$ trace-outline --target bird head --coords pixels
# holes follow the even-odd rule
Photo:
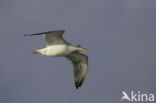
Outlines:
[[[86,51],[88,50],[80,45],[75,46],[81,51]]]

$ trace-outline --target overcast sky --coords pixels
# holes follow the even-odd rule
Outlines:
[[[130,91],[145,93],[151,93],[156,94],[156,0],[76,0],[1,0],[0,3],[0,80],[0,103],[81,103],[120,103],[123,90],[130,94]],[[50,31],[53,30],[65,30],[64,37],[65,39],[74,44],[79,44],[89,49],[86,54],[89,56],[89,69],[86,80],[83,86],[78,90],[75,89],[72,66],[69,61],[63,58],[50,57],[39,55],[33,55],[30,51],[34,49],[45,48],[45,43],[42,37],[43,36],[27,37],[22,36],[26,34]]]

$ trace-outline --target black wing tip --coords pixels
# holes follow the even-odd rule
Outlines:
[[[78,82],[75,82],[75,86],[77,90],[78,89],[81,87]]]
[[[76,89],[79,89],[82,85],[85,78],[84,76],[80,81],[75,81],[75,85]]]
[[[32,34],[24,34],[24,36],[28,36],[39,35],[50,33],[55,32],[60,32],[64,33],[66,31],[64,30],[55,30],[53,31],[43,32]]]
[[[52,31],[45,32],[43,33],[47,33],[58,32],[63,32],[64,34],[65,30],[54,30]]]
[[[65,30],[54,30],[56,31],[52,31],[55,32],[65,32]]]
[[[75,86],[77,90],[78,89],[82,86],[82,82],[78,83],[80,82],[75,82]]]
[[[24,36],[33,36],[33,34],[24,34]]]
[[[63,32],[64,34],[65,30],[52,30],[54,31],[42,32],[42,34],[43,34],[55,32]]]

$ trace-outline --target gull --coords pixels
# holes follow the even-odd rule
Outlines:
[[[32,54],[39,54],[47,56],[62,57],[64,57],[69,60],[73,64],[73,68],[75,84],[76,89],[79,89],[82,85],[86,77],[86,76],[88,69],[88,56],[84,54],[80,53],[80,51],[87,51],[87,49],[82,47],[83,46],[77,45],[73,45],[64,40],[63,36],[64,30],[57,30],[55,31],[51,31],[38,33],[32,34],[26,34],[23,36],[30,36],[39,35],[43,35],[44,38],[46,42],[46,47],[42,49],[34,50],[32,50]]]

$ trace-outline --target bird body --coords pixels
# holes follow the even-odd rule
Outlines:
[[[39,33],[33,34],[23,35],[25,36],[42,35],[45,39],[46,43],[46,47],[42,49],[34,50],[31,52],[34,54],[40,54],[48,56],[62,57],[62,56],[66,58],[72,62],[74,68],[73,72],[74,70],[75,84],[76,88],[78,89],[83,83],[86,77],[87,72],[88,68],[88,56],[85,55],[79,52],[80,51],[87,51],[87,49],[86,48],[82,48],[82,47],[78,45],[79,46],[72,45],[63,39],[63,36],[62,36],[64,32],[63,30],[58,30],[56,31],[52,31]]]
[[[35,54],[40,54],[48,56],[56,56],[57,57],[62,56],[66,56],[75,51],[80,50],[81,50],[81,48],[73,47],[75,46],[65,45],[51,45],[53,46],[48,46],[45,48],[37,50],[33,50],[32,53]]]
[[[55,57],[60,56],[65,56],[71,53],[72,50],[68,47],[70,46],[64,45],[53,45],[51,46],[47,46],[47,47],[42,49],[36,50],[35,51],[39,53],[37,54],[40,54],[48,56],[57,56]],[[34,50],[31,52],[34,53]]]

